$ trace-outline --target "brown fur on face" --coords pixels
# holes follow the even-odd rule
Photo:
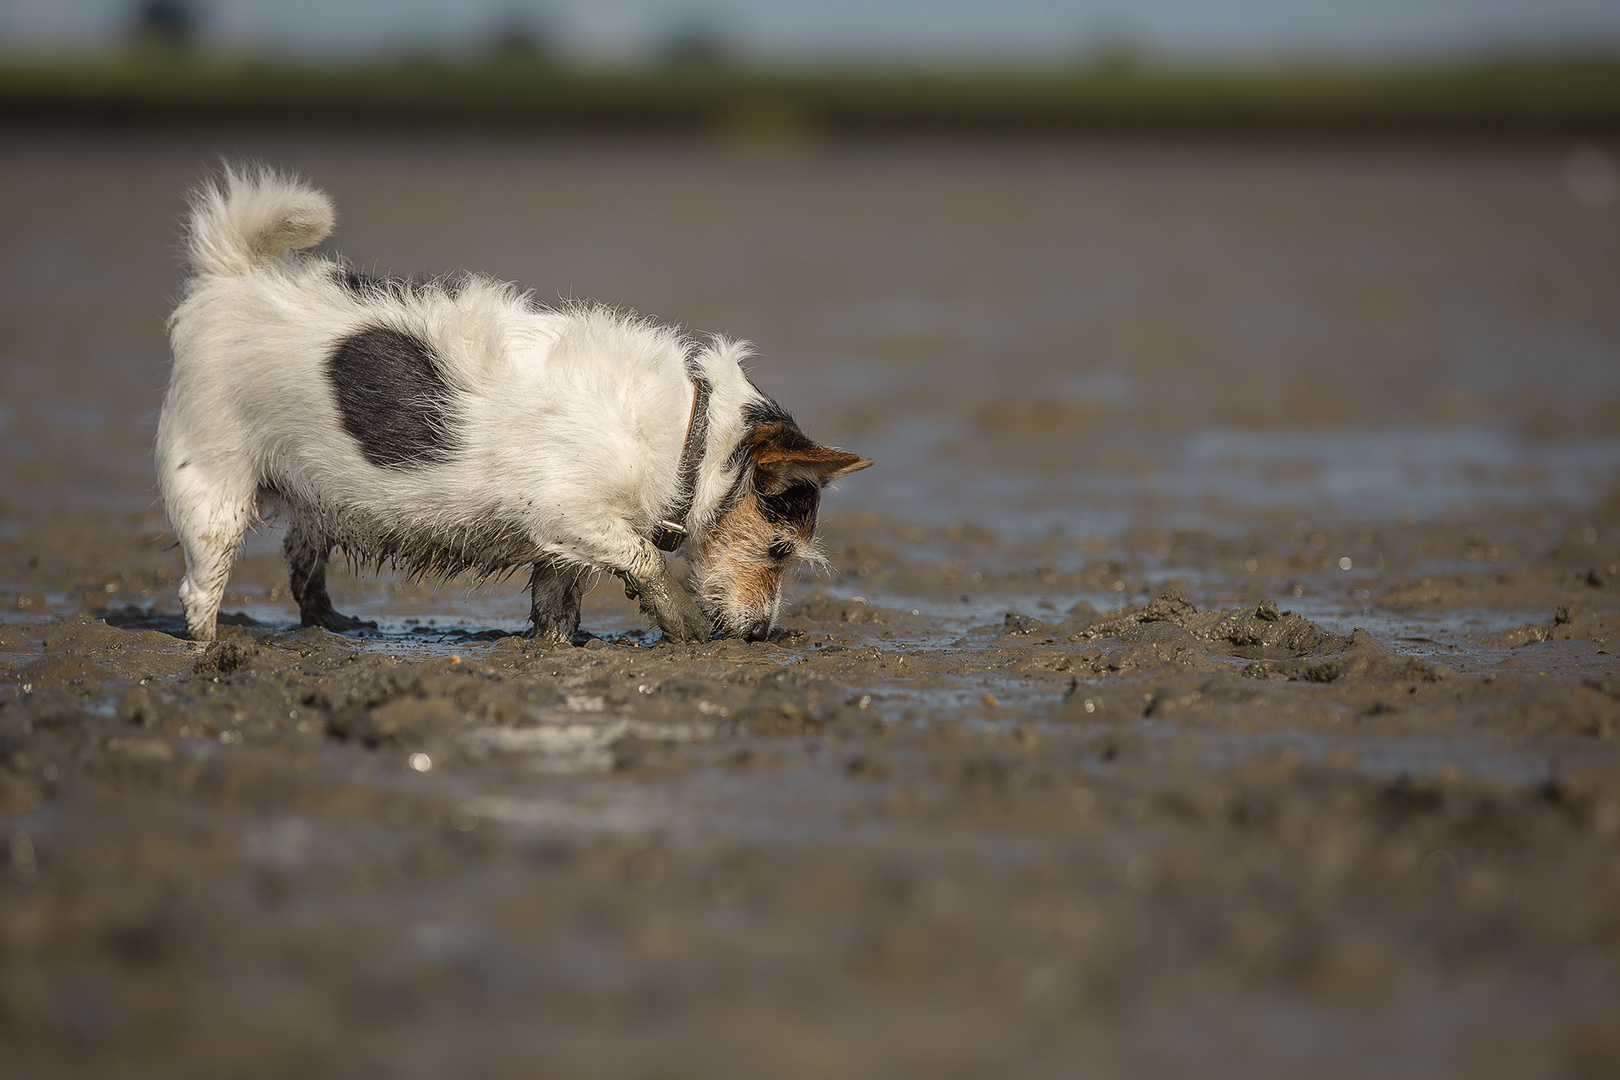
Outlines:
[[[768,635],[779,612],[781,583],[786,570],[794,561],[818,558],[814,546],[820,491],[836,478],[872,465],[871,459],[814,444],[791,422],[757,425],[744,440],[745,478],[740,497],[707,529],[692,560],[700,599],[722,633],[760,641]]]
[[[761,511],[758,495],[749,490],[735,506],[720,517],[700,543],[694,562],[701,603],[709,610],[722,634],[763,637],[774,623],[779,607],[781,581],[791,560],[810,551],[815,527],[789,529],[772,523]],[[773,557],[772,550],[781,553],[785,544],[788,558]]]

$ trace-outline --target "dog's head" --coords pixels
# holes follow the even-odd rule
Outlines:
[[[694,547],[692,563],[699,599],[721,633],[758,641],[769,635],[778,613],[783,575],[795,562],[821,559],[814,545],[821,490],[837,478],[873,465],[873,461],[845,451],[821,446],[809,440],[787,414],[774,407],[756,411],[736,454],[741,466],[736,484],[722,511]]]

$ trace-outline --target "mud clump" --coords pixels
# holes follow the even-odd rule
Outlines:
[[[259,649],[250,641],[244,641],[239,636],[221,637],[210,643],[192,669],[193,678],[206,678],[229,676],[258,656]]]
[[[1168,590],[1141,607],[1130,608],[1090,623],[1069,637],[1070,642],[1121,644],[1089,661],[1093,672],[1120,675],[1174,669],[1231,670],[1219,657],[1253,659],[1241,672],[1251,678],[1332,682],[1345,678],[1442,679],[1448,674],[1446,667],[1397,655],[1365,630],[1356,628],[1348,636],[1332,633],[1268,600],[1250,609],[1203,613],[1174,590]]]
[[[1620,638],[1620,617],[1603,615],[1591,610],[1583,603],[1576,601],[1557,608],[1550,624],[1534,624],[1496,634],[1488,639],[1491,643],[1515,648],[1552,641],[1586,640],[1602,647]]]

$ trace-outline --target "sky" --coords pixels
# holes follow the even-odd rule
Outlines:
[[[458,0],[189,0],[199,17],[199,44],[221,54],[252,53],[340,59],[405,51],[474,49],[510,26],[538,29],[565,54],[585,63],[629,63],[649,54],[682,30],[698,28],[745,56],[766,62],[827,59],[987,62],[1058,62],[1103,50],[1127,49],[1168,58],[1240,62],[1312,59],[1356,61],[1578,50],[1620,53],[1620,0],[1051,0]],[[0,0],[0,48],[11,55],[40,56],[111,50],[121,41],[139,0]]]

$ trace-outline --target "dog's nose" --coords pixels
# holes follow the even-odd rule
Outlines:
[[[767,619],[760,619],[751,624],[743,630],[742,637],[749,642],[756,642],[764,640],[768,637],[771,629],[771,621]]]

